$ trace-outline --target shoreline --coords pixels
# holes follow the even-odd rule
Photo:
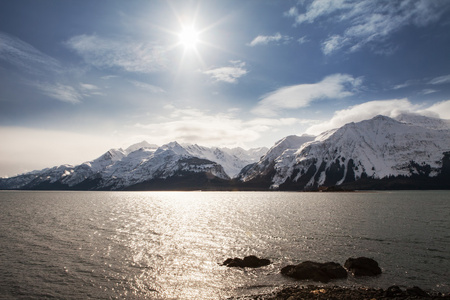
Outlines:
[[[402,289],[397,286],[392,286],[385,289],[379,288],[355,286],[351,287],[339,286],[331,286],[309,285],[305,286],[297,285],[292,286],[282,286],[277,288],[272,292],[264,294],[258,294],[227,298],[230,300],[286,300],[309,299],[326,300],[324,299],[343,300],[372,299],[394,299],[398,300],[405,299],[443,299],[450,300],[450,293],[446,294],[433,291],[425,291],[416,286]]]

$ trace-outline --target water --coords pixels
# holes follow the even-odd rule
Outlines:
[[[420,288],[450,293],[450,191],[433,191],[356,193],[214,192],[16,192],[2,191],[0,197],[0,298],[33,299],[51,298],[64,299],[123,299],[223,299],[228,297],[266,292],[283,285],[309,282],[296,282],[279,274],[280,267],[305,260],[345,262],[348,257],[368,256],[378,261],[383,271],[381,277],[342,280],[331,283],[341,285],[359,285],[384,288],[396,284],[404,287],[416,285]],[[241,257],[252,255],[271,259],[274,264],[258,269],[244,269],[227,268],[220,265],[227,257]]]

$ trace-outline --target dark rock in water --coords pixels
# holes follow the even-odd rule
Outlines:
[[[246,268],[244,267],[252,268],[256,268],[268,265],[271,263],[270,260],[256,257],[256,256],[251,255],[253,256],[248,256],[243,259],[237,258],[229,258],[223,262],[223,266],[224,265],[228,267],[235,267]]]
[[[411,288],[407,288],[406,293],[411,296],[424,297],[429,297],[430,295],[426,292],[420,288],[416,286],[415,286]]]
[[[340,264],[333,262],[320,263],[316,262],[309,261],[305,261],[297,265],[289,265],[281,269],[281,274],[290,277],[300,280],[305,280],[309,279],[315,281],[326,283],[333,279],[347,278],[347,272]]]
[[[356,258],[351,258],[347,259],[344,265],[345,268],[355,276],[375,276],[381,274],[381,269],[376,261],[370,258],[364,257],[360,257]]]
[[[387,288],[384,294],[385,297],[396,297],[402,295],[403,291],[401,290],[399,286],[394,285]]]

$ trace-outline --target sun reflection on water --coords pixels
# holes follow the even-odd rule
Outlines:
[[[431,198],[425,193],[427,203],[435,202],[435,206],[423,206],[422,198],[414,198],[418,193],[396,193],[394,200],[390,195],[354,193],[343,195],[315,193],[260,193],[190,192],[167,193],[107,192],[81,193],[35,193],[36,201],[15,199],[13,208],[5,206],[7,213],[2,216],[10,224],[1,231],[8,241],[4,245],[14,250],[5,253],[14,256],[2,261],[21,283],[33,296],[44,291],[58,299],[71,294],[74,298],[117,299],[222,299],[233,296],[262,293],[291,282],[279,274],[280,267],[306,260],[343,262],[350,256],[363,255],[372,256],[383,264],[383,276],[370,280],[370,286],[383,286],[405,282],[427,288],[449,289],[444,275],[449,259],[445,246],[449,239],[439,233],[450,228],[447,217],[448,201]],[[274,263],[259,269],[242,269],[228,268],[221,265],[224,260],[231,257],[243,257],[248,255],[268,258]],[[348,279],[349,286],[357,283]],[[18,205],[22,205],[20,210],[14,209]],[[403,255],[406,248],[409,256]]]

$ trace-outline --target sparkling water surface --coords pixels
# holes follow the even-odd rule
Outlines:
[[[381,276],[374,278],[351,278],[332,282],[331,285],[357,285],[386,288],[394,283],[403,287],[416,285],[424,289],[450,293],[450,191],[417,191],[333,193],[233,192],[64,192],[0,191],[0,299],[41,299],[45,298],[68,299],[224,299],[228,297],[266,292],[283,285],[312,283],[295,281],[278,274],[281,267],[306,260],[344,262],[348,257],[368,256],[378,261],[383,271]],[[229,257],[243,257],[248,255],[269,258],[274,264],[258,269],[239,269],[220,266]]]

